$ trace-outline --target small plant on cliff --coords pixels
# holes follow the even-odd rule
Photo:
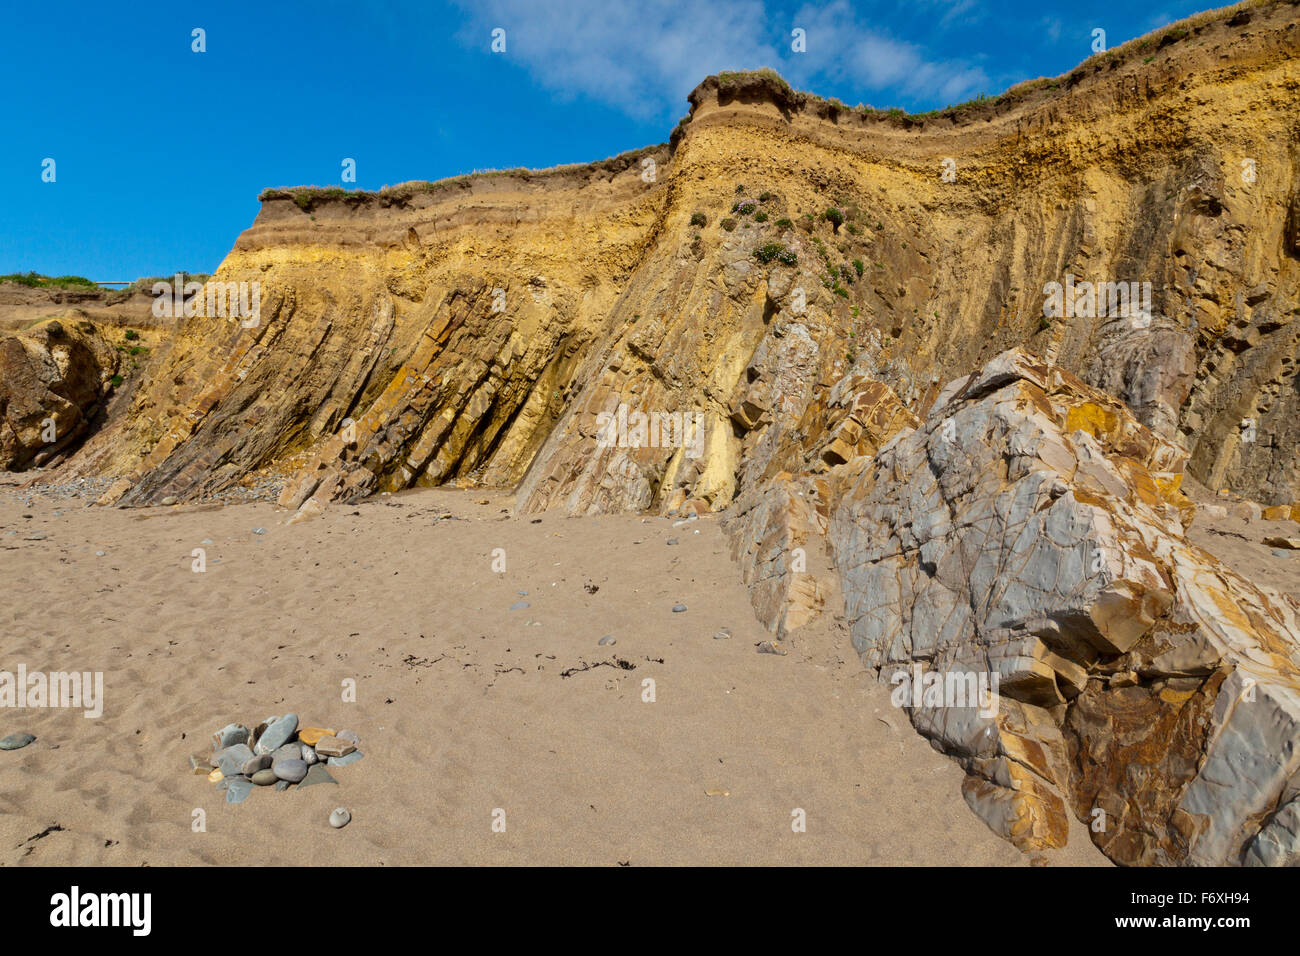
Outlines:
[[[795,253],[787,249],[784,245],[774,242],[769,242],[755,249],[753,253],[754,257],[764,264],[770,263],[775,260],[785,265],[793,266],[797,264],[797,257]]]
[[[769,191],[765,191],[759,195],[758,200],[761,202],[767,202],[775,198],[774,194]]]
[[[779,218],[775,223],[779,228],[786,229],[792,228],[793,224],[791,220],[787,218]]]
[[[139,338],[138,333],[134,330],[127,330],[125,333],[125,338],[129,341],[133,341]]]
[[[761,223],[768,221],[769,216],[765,211],[760,211],[754,215],[754,221]]]
[[[116,374],[111,377],[110,381],[113,386],[118,388],[122,384],[124,380],[122,376]]]
[[[743,199],[733,205],[732,211],[740,215],[749,215],[757,209],[757,202],[752,199]]]
[[[837,231],[844,221],[844,216],[841,210],[832,206],[823,213],[823,218],[831,223],[834,231]]]
[[[736,227],[737,224],[735,219],[729,218],[724,218],[720,223],[721,228],[729,232],[733,231]]]
[[[702,212],[696,211],[691,215],[690,224],[693,226],[703,226],[707,225],[707,218]]]
[[[855,259],[853,262],[853,266],[859,278],[862,277],[864,273],[864,262],[860,259]]]

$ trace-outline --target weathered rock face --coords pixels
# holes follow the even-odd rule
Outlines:
[[[1056,85],[1028,84],[990,104],[929,118],[897,120],[806,98],[764,78],[709,79],[692,94],[692,114],[667,146],[580,168],[409,185],[377,194],[271,193],[214,280],[261,284],[262,321],[251,329],[222,317],[185,320],[121,425],[95,441],[68,473],[129,475],[107,500],[131,505],[197,497],[267,471],[287,479],[286,504],[452,480],[520,486],[522,506],[586,512],[702,501],[719,510],[784,469],[796,475],[811,452],[829,466],[846,450],[826,434],[829,391],[851,371],[888,385],[910,410],[923,412],[940,383],[1022,345],[1127,400],[1153,429],[1186,442],[1196,477],[1271,505],[1300,500],[1299,322],[1300,262],[1295,253],[1295,6],[1281,2],[1190,25],[1188,36],[1083,65]],[[1072,276],[1082,281],[1150,283],[1152,326],[1124,331],[1105,313],[1042,322],[1046,286]],[[635,412],[702,415],[705,449],[697,458],[673,446],[598,447],[598,416],[623,404]],[[1258,441],[1240,441],[1241,420],[1256,422]],[[769,243],[785,251],[764,263],[753,254]],[[838,227],[821,217],[832,205],[846,215]]]
[[[69,323],[49,321],[27,332],[0,332],[0,469],[16,471],[53,461],[84,436],[110,390],[109,378],[118,370],[118,356],[89,322]]]
[[[1139,864],[1225,864],[1257,859],[1300,861],[1300,844],[1279,813],[1300,790],[1300,605],[1255,586],[1187,542],[1181,533],[1193,510],[1179,489],[1186,452],[1139,424],[1122,403],[1019,350],[946,387],[921,427],[886,445],[843,496],[830,524],[854,648],[881,679],[898,681],[916,728],[959,758],[969,772],[965,797],[989,824],[1025,848],[1053,847],[1065,839],[1068,811],[1092,825],[1094,841],[1116,861]],[[919,675],[921,687],[978,674],[997,689],[985,711],[909,691]]]

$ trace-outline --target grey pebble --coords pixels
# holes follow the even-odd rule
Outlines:
[[[679,613],[687,611],[687,606],[683,604],[675,604],[672,609],[673,613]]]
[[[337,739],[349,741],[358,747],[361,742],[359,736],[353,731],[346,729],[344,729],[335,734]]]
[[[616,639],[611,635],[606,635],[599,638],[598,645],[602,646],[607,645],[612,645],[616,643]]]
[[[247,778],[239,777],[229,778],[226,794],[226,803],[239,803],[246,799],[252,790],[253,784]]]
[[[274,784],[278,778],[273,769],[263,769],[252,775],[251,782],[257,786],[268,786]]]
[[[1282,549],[1272,549],[1273,556],[1280,558],[1287,558],[1291,556],[1292,552],[1287,551]]]
[[[244,765],[254,756],[246,744],[240,743],[215,752],[212,760],[225,776],[235,776],[240,774]]]
[[[333,767],[344,766],[355,762],[361,759],[364,755],[361,751],[355,750],[341,757],[331,757],[327,758],[328,765]]]
[[[345,826],[350,822],[351,818],[350,812],[345,808],[340,807],[331,812],[329,819],[330,825],[335,828],[341,828]]]
[[[289,713],[272,721],[268,719],[266,729],[257,742],[255,748],[258,753],[272,753],[291,739],[296,733],[298,725],[298,718],[296,714]]]
[[[670,546],[676,545],[680,542],[675,538],[667,539],[666,544]]]
[[[252,533],[258,535],[263,535],[266,533],[266,529],[263,527],[260,527],[252,529]]]
[[[510,609],[511,611],[530,608],[529,602],[523,601],[518,601],[511,605]]]
[[[290,783],[298,783],[304,779],[308,771],[308,765],[302,759],[288,759],[275,762],[272,771],[273,775],[281,781],[286,781]]]
[[[301,744],[301,758],[309,767],[318,762],[318,758],[314,748],[306,744]]]
[[[723,628],[713,634],[713,639],[716,640],[728,639],[732,636],[730,628]]]
[[[8,735],[0,741],[0,750],[10,751],[20,749],[27,746],[35,740],[35,737],[29,733],[21,732]]]

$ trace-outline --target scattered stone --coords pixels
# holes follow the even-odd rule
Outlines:
[[[242,766],[253,757],[252,751],[244,744],[240,743],[217,752],[213,758],[216,765],[226,776],[232,776],[242,773]]]
[[[360,744],[360,738],[355,732],[345,729],[334,735],[339,739],[349,741],[358,747]]]
[[[284,744],[275,750],[271,755],[271,760],[272,766],[277,763],[283,760],[297,760],[301,759],[301,744],[295,741]]]
[[[330,757],[326,760],[329,766],[345,766],[351,763],[358,761],[363,758],[364,754],[358,750],[353,751],[341,757]]]
[[[266,534],[266,529],[263,527],[260,527],[252,529],[252,533],[256,535],[262,535]]]
[[[276,762],[272,768],[273,775],[280,780],[292,783],[298,783],[304,779],[308,771],[308,766],[306,762],[300,759],[284,759]]]
[[[711,797],[716,796],[721,796],[726,797],[730,795],[727,789],[719,787],[709,787],[705,789],[706,795]]]
[[[518,601],[511,605],[510,609],[511,611],[525,609],[529,608],[530,606],[529,602],[525,601]]]
[[[161,505],[166,506],[173,506],[177,504],[178,500],[176,496],[166,496],[161,501]]]
[[[248,779],[241,776],[229,778],[226,790],[226,803],[241,803],[251,792],[254,784]]]
[[[771,654],[781,656],[787,656],[787,651],[776,641],[762,641],[757,647],[759,653]]]
[[[684,604],[675,604],[672,608],[672,613],[679,613],[687,611],[687,606]]]
[[[346,808],[338,807],[330,814],[329,821],[331,826],[337,829],[345,826],[350,822],[351,818],[350,812]]]
[[[1282,521],[1290,519],[1291,509],[1291,505],[1277,505],[1263,508],[1262,514],[1263,520],[1274,521]]]
[[[713,639],[718,640],[729,639],[732,635],[730,629],[724,627],[713,634]]]
[[[324,763],[317,763],[309,767],[307,774],[299,785],[300,788],[316,784],[330,783],[331,784],[337,784],[337,780],[330,775]]]
[[[670,538],[672,539],[667,539],[666,544],[669,546],[673,546],[678,545],[679,541],[677,538]]]
[[[240,769],[241,774],[251,777],[263,770],[270,769],[273,759],[271,755],[263,754],[258,754],[251,757],[243,763]]]
[[[257,740],[256,749],[258,753],[271,753],[291,739],[297,730],[298,718],[296,714],[290,713],[273,720],[268,720],[266,730]]]
[[[616,639],[611,635],[604,635],[598,641],[598,645],[601,646],[612,645],[616,643]]]
[[[223,750],[234,745],[248,743],[250,732],[248,728],[239,723],[232,723],[213,734],[213,751]]]
[[[189,760],[191,771],[196,775],[208,775],[214,767],[209,758],[200,754],[191,754]]]
[[[20,749],[27,746],[36,740],[35,736],[24,732],[9,735],[0,740],[0,750],[10,751]]]
[[[1290,552],[1279,549],[1272,549],[1271,553],[1274,557],[1283,558],[1288,558],[1293,556]]]
[[[355,750],[356,746],[351,742],[331,735],[320,739],[315,747],[318,757],[343,757]]]
[[[264,769],[256,772],[251,778],[252,783],[257,786],[269,786],[275,783],[278,778],[273,769]]]
[[[322,737],[335,735],[333,729],[327,729],[312,727],[299,728],[297,736],[298,740],[302,743],[313,747]]]
[[[220,769],[214,769],[209,773],[207,778],[210,783],[219,783],[224,779],[224,775]]]

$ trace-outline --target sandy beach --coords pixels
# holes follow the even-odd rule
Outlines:
[[[0,734],[29,731],[37,741],[0,757],[0,861],[6,865],[330,864],[803,864],[952,865],[1107,864],[1079,826],[1064,850],[1031,858],[994,835],[963,803],[958,764],[931,749],[853,656],[843,626],[832,613],[794,634],[783,657],[756,650],[768,635],[755,621],[715,517],[681,525],[659,517],[512,517],[510,495],[424,489],[331,508],[322,518],[294,525],[270,503],[114,510],[21,490],[8,478],[0,487],[0,575],[6,583],[4,669],[103,671],[103,715],[93,719],[69,709],[0,710]],[[306,724],[357,732],[365,759],[331,771],[339,783],[279,792],[260,787],[237,806],[187,765],[188,754],[209,751],[211,732],[235,720],[249,725],[292,710]],[[326,822],[335,805],[349,808],[354,820],[340,831]],[[491,570],[496,548],[504,549],[506,572]],[[206,571],[193,571],[196,548],[206,551]],[[806,814],[806,833],[792,829],[796,809]],[[346,681],[355,681],[355,702],[343,701]],[[504,811],[505,832],[492,829],[497,810]]]

